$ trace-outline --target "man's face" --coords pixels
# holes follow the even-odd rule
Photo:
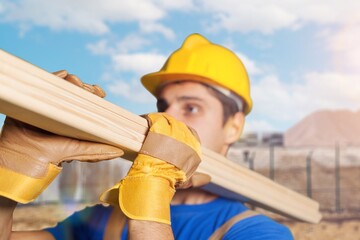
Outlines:
[[[186,124],[196,130],[200,138],[202,146],[219,153],[225,154],[228,144],[226,138],[226,129],[223,124],[223,108],[221,103],[215,96],[211,94],[209,89],[203,85],[199,83],[187,81],[172,83],[165,86],[159,95],[158,100],[158,110],[161,112],[165,112]]]

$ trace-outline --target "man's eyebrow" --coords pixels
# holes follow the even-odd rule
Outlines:
[[[177,98],[177,100],[182,101],[188,100],[203,101],[203,99],[195,96],[181,96]]]

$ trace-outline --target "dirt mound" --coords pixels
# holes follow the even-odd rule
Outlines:
[[[312,113],[284,133],[284,142],[285,146],[293,147],[306,146],[313,146],[332,147],[337,144],[341,144],[360,146],[360,111],[354,112],[347,110],[339,110],[335,111],[325,110]]]

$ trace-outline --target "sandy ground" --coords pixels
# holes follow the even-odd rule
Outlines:
[[[323,218],[319,224],[310,224],[294,221],[270,214],[270,216],[288,226],[297,240],[307,240],[311,239],[322,240],[360,240],[360,148],[352,149],[341,150],[341,160],[342,166],[339,173],[339,198],[337,199],[336,190],[335,173],[333,165],[334,161],[334,151],[328,150],[324,153],[317,149],[312,156],[312,197],[319,202],[322,210]],[[75,211],[84,208],[86,204],[39,204],[18,206],[14,214],[14,230],[35,230],[44,228],[55,225],[59,221],[65,218]],[[285,186],[295,190],[305,195],[307,194],[307,181],[305,161],[309,150],[292,150],[290,151],[281,149],[275,152],[275,156],[276,160],[275,164],[277,168],[274,175],[275,181]],[[266,176],[269,176],[269,170],[264,168],[268,162],[269,156],[269,151],[265,149],[264,151],[256,151],[254,165],[256,171]],[[242,152],[238,152],[232,156],[237,159],[242,159]],[[69,186],[75,185],[73,179],[69,178]],[[90,189],[94,189],[93,182],[89,182]],[[89,173],[91,176],[91,171],[83,171],[82,174]],[[342,209],[342,211],[335,212],[336,209]],[[239,162],[243,165],[249,163]],[[85,193],[87,188],[83,186]],[[91,193],[96,197],[98,194]],[[98,189],[104,189],[102,186]]]
[[[325,213],[325,218],[318,224],[310,224],[272,216],[290,228],[296,240],[314,240],[312,239],[321,240],[360,240],[360,214],[333,214]],[[13,230],[35,230],[44,228],[55,225],[57,222],[66,217],[74,211],[85,207],[85,204],[75,205],[43,204],[41,205],[37,205],[19,206],[14,213],[14,223]]]
[[[339,221],[325,220],[316,225],[303,223],[294,222],[290,223],[285,223],[291,230],[295,238],[301,240],[324,240],[360,240],[360,218],[358,219],[351,219],[347,220]]]

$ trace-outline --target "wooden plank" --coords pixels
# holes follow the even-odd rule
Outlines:
[[[0,112],[4,114],[57,134],[71,137],[114,145],[126,150],[125,159],[132,160],[141,147],[148,128],[146,120],[63,80],[39,68],[4,51],[0,50]],[[280,185],[257,173],[232,162],[224,157],[209,150],[203,148],[203,156],[198,171],[209,174],[212,178],[211,183],[203,188],[207,190],[223,196],[239,200],[251,202],[272,211],[294,218],[313,223],[320,222],[319,204],[315,201]]]

